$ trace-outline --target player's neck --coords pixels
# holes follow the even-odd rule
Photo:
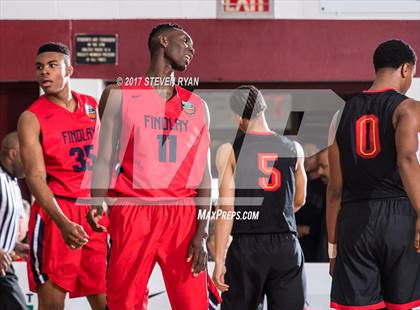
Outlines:
[[[263,119],[256,119],[258,120],[250,121],[248,124],[246,131],[263,132],[271,132],[271,130],[268,125],[266,121]]]
[[[369,91],[379,91],[388,89],[392,89],[399,90],[400,86],[400,83],[394,76],[386,74],[388,75],[378,75],[375,80],[371,86],[368,90]]]
[[[174,71],[171,65],[162,61],[152,60],[152,61],[148,69],[145,74],[146,77],[162,78],[166,78],[168,77],[172,79],[173,77],[174,79]]]
[[[160,62],[153,62],[153,60],[149,68],[145,73],[145,77],[151,78],[155,78],[162,79],[159,81],[164,81],[164,79],[169,78],[170,82],[175,80],[174,76],[174,72],[171,66],[164,64]],[[158,81],[157,85],[151,85],[163,99],[167,100],[174,96],[176,91],[173,84],[159,83]]]
[[[52,94],[47,94],[45,95],[46,99],[70,111],[70,112],[74,112],[74,111],[76,107],[76,101],[73,97],[70,87],[67,85],[64,89],[59,92]]]

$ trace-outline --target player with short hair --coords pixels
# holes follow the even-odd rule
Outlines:
[[[415,74],[416,56],[412,48],[406,43],[400,40],[390,40],[380,44],[375,51],[373,58],[376,77],[370,89],[350,99],[345,106],[335,136],[333,143],[329,149],[330,177],[327,193],[327,218],[330,264],[332,274],[331,307],[338,309],[410,309],[420,305],[420,166],[416,153],[418,149],[418,135],[420,131],[420,103],[405,96]]]
[[[73,70],[70,61],[70,50],[62,43],[49,42],[39,48],[35,62],[37,80],[45,94],[39,97],[19,118],[18,129],[22,160],[25,168],[26,180],[35,200],[31,210],[29,229],[30,254],[28,258],[28,278],[31,291],[37,292],[40,309],[63,309],[66,293],[70,292],[70,297],[86,296],[93,309],[105,309],[105,285],[107,244],[105,235],[93,232],[85,219],[90,206],[76,204],[77,198],[86,198],[90,196],[89,190],[81,185],[85,173],[92,165],[93,137],[98,124],[96,118],[97,105],[95,99],[71,90],[70,81]]]
[[[98,157],[93,173],[92,196],[112,198],[109,230],[112,244],[109,257],[107,291],[107,306],[112,310],[145,308],[147,304],[146,287],[154,266],[158,263],[162,272],[172,309],[187,310],[207,310],[213,304],[216,308],[217,300],[213,296],[210,305],[206,270],[207,254],[205,248],[207,232],[207,221],[197,219],[197,210],[208,210],[210,203],[211,178],[209,160],[208,112],[205,102],[198,96],[174,84],[165,82],[174,80],[174,71],[185,71],[194,56],[193,42],[189,34],[178,25],[162,24],[154,28],[150,34],[148,42],[151,58],[149,68],[139,84],[134,85],[110,86],[104,91],[100,103],[101,126]],[[97,223],[103,212],[102,201],[98,197],[97,205],[92,208],[89,219],[93,228],[98,231],[106,230]],[[203,201],[194,201],[199,197]]]
[[[240,86],[231,96],[230,106],[239,124],[239,129],[232,144],[228,143],[221,145],[216,156],[216,164],[219,175],[219,208],[227,212],[225,217],[215,218],[215,265],[213,279],[219,290],[223,291],[222,310],[253,309],[261,309],[265,294],[268,301],[268,309],[304,309],[306,298],[306,284],[304,270],[304,257],[298,241],[294,213],[305,203],[306,189],[306,176],[303,164],[304,160],[303,149],[299,144],[271,131],[266,121],[264,113],[266,104],[260,91],[255,86]],[[244,215],[254,211],[258,212],[258,217],[251,220]],[[228,239],[232,233],[233,239],[226,254]],[[236,212],[234,216],[228,212]]]

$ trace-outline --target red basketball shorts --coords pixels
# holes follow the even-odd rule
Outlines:
[[[75,202],[61,199],[57,199],[58,204],[66,216],[72,221],[81,225],[89,236],[89,242],[81,248],[76,250],[72,249],[65,243],[60,231],[55,223],[41,207],[36,201],[31,208],[28,239],[29,237],[30,252],[28,256],[28,277],[30,289],[35,292],[38,286],[49,280],[70,293],[71,298],[105,293],[106,289],[106,269],[107,247],[106,234],[93,232],[86,220],[86,215],[91,206],[85,205],[76,205]],[[103,224],[107,225],[107,218],[103,218]]]
[[[192,263],[187,261],[187,253],[190,242],[196,230],[196,208],[192,200],[183,200],[171,205],[127,206],[113,206],[110,213],[110,221],[109,230],[111,238],[111,245],[108,268],[107,295],[108,306],[110,310],[143,309],[147,284],[156,262],[160,266],[172,309],[177,310],[208,310],[209,306],[207,286],[207,276],[205,271],[197,277],[192,276]]]

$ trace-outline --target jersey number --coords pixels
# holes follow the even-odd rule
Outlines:
[[[356,122],[356,151],[358,155],[362,158],[367,159],[375,158],[380,152],[379,130],[378,123],[378,119],[375,115],[371,114],[361,116]]]
[[[157,135],[157,138],[159,142],[159,161],[162,162],[176,162],[176,152],[177,140],[177,136],[173,135]]]
[[[70,149],[70,156],[76,156],[75,159],[78,164],[77,165],[73,165],[73,170],[76,172],[82,172],[87,170],[85,169],[92,170],[93,168],[94,155],[91,154],[91,150],[93,149],[93,145],[86,145],[82,148],[83,147],[74,147]],[[91,161],[88,165],[87,163],[88,159],[92,160]]]
[[[278,159],[278,155],[274,153],[258,153],[258,169],[268,177],[261,177],[258,179],[258,183],[261,188],[266,191],[275,191],[280,188],[281,184],[281,172],[273,166],[269,167],[269,162],[274,163]]]

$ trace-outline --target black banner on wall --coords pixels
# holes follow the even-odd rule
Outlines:
[[[76,64],[110,64],[117,65],[117,35],[107,35],[85,34],[77,34],[75,37],[75,60]]]

